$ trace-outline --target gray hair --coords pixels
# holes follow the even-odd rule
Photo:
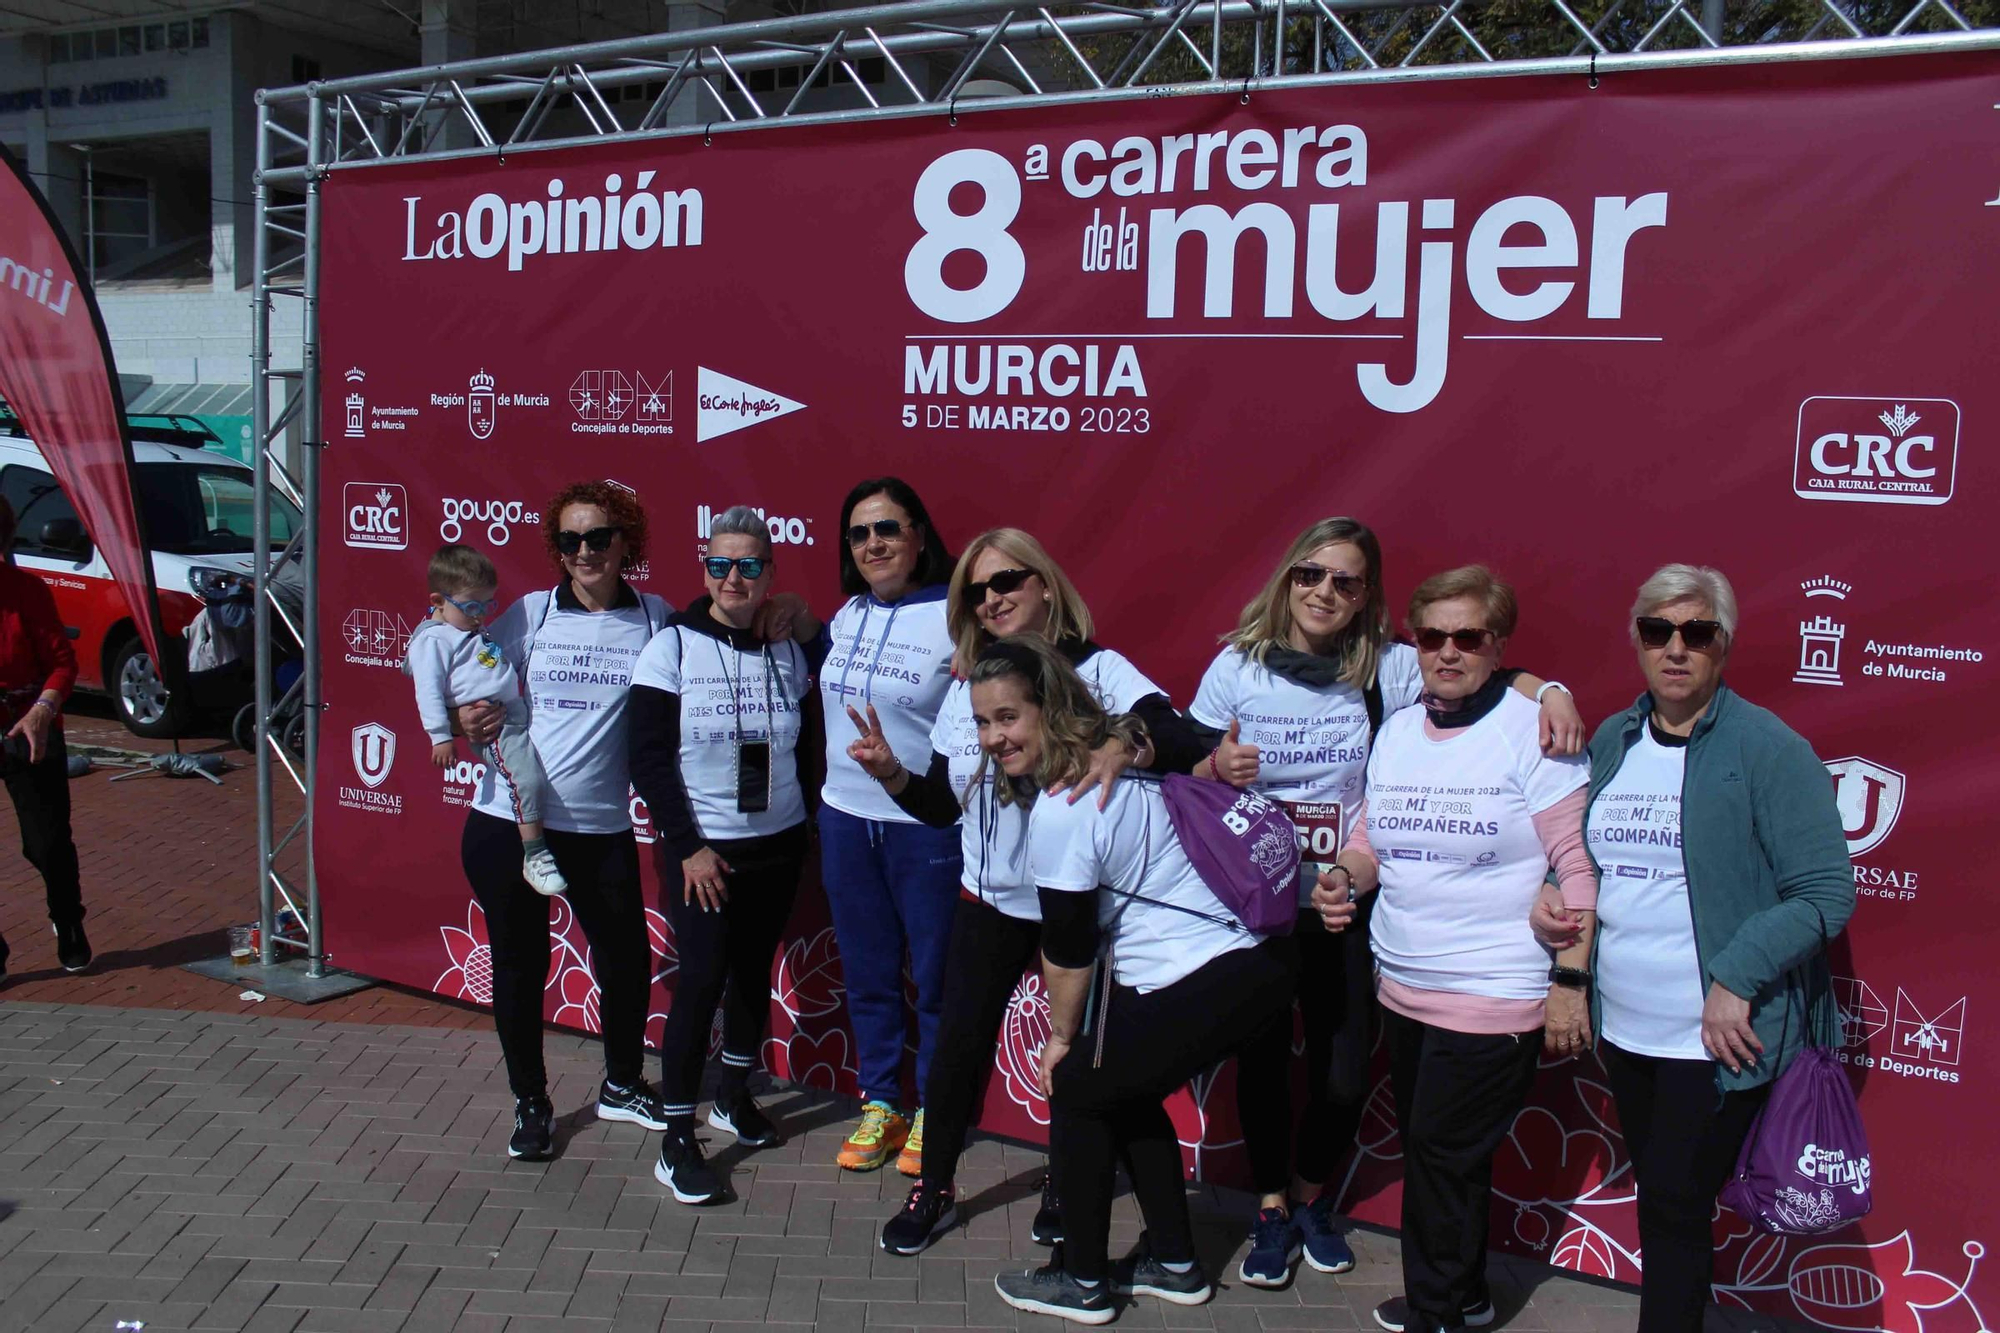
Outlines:
[[[1653,614],[1658,608],[1683,599],[1696,599],[1705,603],[1733,644],[1736,636],[1738,620],[1738,604],[1733,588],[1726,576],[1715,568],[1681,563],[1670,563],[1660,567],[1640,586],[1631,614],[1631,620]],[[1630,631],[1636,642],[1637,630],[1634,626]]]
[[[745,505],[734,505],[713,518],[709,534],[710,538],[726,535],[738,535],[756,538],[760,542],[764,558],[769,559],[774,556],[770,532],[766,522],[754,509]]]

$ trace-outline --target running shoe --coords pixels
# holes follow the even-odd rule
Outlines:
[[[1323,1194],[1294,1215],[1303,1239],[1305,1261],[1319,1272],[1331,1274],[1345,1273],[1355,1267],[1355,1255],[1334,1221],[1331,1195]]]
[[[897,1168],[900,1173],[908,1177],[916,1178],[922,1175],[923,1134],[925,1119],[923,1108],[919,1108],[913,1121],[908,1135],[898,1155]]]
[[[656,1180],[667,1187],[678,1202],[691,1205],[702,1205],[720,1202],[726,1198],[727,1192],[725,1185],[705,1159],[699,1143],[693,1132],[670,1133],[664,1138],[654,1172]]]
[[[597,1113],[600,1120],[636,1123],[650,1130],[666,1130],[669,1126],[664,1107],[656,1090],[640,1078],[631,1088],[618,1088],[607,1081],[601,1084]]]
[[[1250,1247],[1240,1266],[1239,1276],[1246,1284],[1268,1289],[1278,1289],[1287,1286],[1302,1255],[1303,1239],[1299,1228],[1285,1209],[1273,1207],[1260,1210],[1254,1220],[1250,1235]]]
[[[880,1238],[881,1248],[889,1253],[906,1256],[919,1254],[956,1224],[955,1191],[951,1188],[931,1188],[920,1182],[911,1188],[905,1208],[884,1224]]]
[[[864,1104],[860,1120],[842,1145],[837,1156],[837,1164],[844,1169],[859,1171],[877,1170],[901,1148],[909,1133],[909,1122],[885,1101],[871,1100]]]
[[[712,1128],[736,1135],[738,1143],[751,1148],[771,1147],[781,1143],[781,1137],[773,1124],[746,1091],[732,1101],[717,1100],[713,1103],[707,1121]]]
[[[81,921],[55,925],[54,929],[57,939],[58,961],[67,973],[78,973],[87,969],[92,962],[93,954]]]
[[[507,1150],[511,1159],[542,1162],[552,1156],[552,1105],[546,1096],[516,1098],[515,1127]]]
[[[1373,1312],[1374,1322],[1387,1333],[1404,1333],[1411,1323],[1412,1316],[1405,1297],[1393,1297],[1379,1304]],[[1489,1299],[1481,1299],[1464,1307],[1461,1326],[1471,1328],[1484,1327],[1493,1323],[1497,1313]]]
[[[1213,1288],[1207,1281],[1198,1263],[1193,1263],[1182,1272],[1165,1267],[1151,1251],[1148,1236],[1142,1232],[1138,1245],[1131,1254],[1113,1266],[1111,1284],[1114,1294],[1126,1296],[1147,1295],[1179,1305],[1193,1306],[1205,1303],[1213,1297]]]
[[[1000,1273],[994,1278],[995,1289],[1003,1300],[1012,1307],[1027,1312],[1048,1315],[1084,1324],[1101,1325],[1112,1321],[1117,1314],[1105,1281],[1087,1287],[1068,1274],[1061,1266],[1059,1251],[1050,1264],[1037,1269]]]
[[[1052,1173],[1045,1172],[1040,1185],[1041,1202],[1032,1222],[1031,1237],[1036,1244],[1052,1246],[1062,1241],[1062,1218],[1060,1201],[1055,1189]]]

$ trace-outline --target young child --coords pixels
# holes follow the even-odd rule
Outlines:
[[[483,623],[497,609],[497,574],[489,558],[467,546],[455,543],[440,547],[429,564],[430,616],[411,633],[403,669],[414,679],[419,710],[426,732],[433,739],[432,763],[442,769],[455,759],[450,711],[462,705],[487,699],[502,704],[507,712],[497,740],[476,750],[509,794],[524,848],[523,879],[539,893],[552,896],[568,887],[546,842],[539,812],[545,773],[530,740],[527,709],[516,670],[497,643],[483,633]]]

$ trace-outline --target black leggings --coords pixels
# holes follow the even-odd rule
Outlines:
[[[1289,1000],[1295,984],[1295,954],[1288,939],[1274,938],[1220,955],[1173,984],[1145,993],[1115,985],[1099,1021],[1103,1036],[1101,1061],[1097,1061],[1097,1036],[1084,1034],[1055,1071],[1053,1170],[1064,1200],[1065,1269],[1080,1280],[1100,1280],[1107,1273],[1110,1215],[1116,1164],[1124,1158],[1155,1256],[1169,1263],[1196,1258],[1177,1134],[1162,1101],[1177,1088],[1225,1056],[1267,1044],[1280,1052],[1289,1049]],[[1275,1170],[1281,1182],[1288,1162],[1252,1162],[1260,1181]],[[1254,1136],[1246,1126],[1246,1146],[1283,1140],[1266,1129]],[[1273,1106],[1252,1108],[1254,1114],[1268,1115]],[[1274,1105],[1288,1119],[1289,1102]]]
[[[944,978],[941,1015],[924,1098],[923,1182],[935,1188],[949,1188],[993,1066],[999,1032],[1010,998],[1040,946],[1041,922],[1008,916],[990,905],[961,896],[953,919]]]
[[[1633,1165],[1638,1197],[1638,1224],[1642,1259],[1639,1333],[1700,1333],[1711,1296],[1713,1249],[1711,1222],[1718,1193],[1730,1175],[1752,1120],[1769,1096],[1770,1085],[1726,1094],[1717,1087],[1714,1061],[1640,1056],[1602,1040],[1599,1047]]]
[[[52,727],[45,739],[42,759],[32,764],[10,755],[0,760],[0,769],[19,822],[24,856],[44,878],[48,915],[54,924],[66,926],[80,923],[84,915],[80,886],[79,861],[71,830],[71,804],[65,739],[60,727]],[[7,957],[5,942],[0,940],[0,961]]]
[[[705,911],[698,898],[688,902],[680,863],[662,849],[657,861],[665,913],[674,929],[679,965],[661,1044],[661,1093],[668,1115],[693,1115],[708,1048],[713,1017],[719,1003],[723,1012],[723,1058],[727,1091],[738,1091],[757,1059],[768,1018],[772,958],[791,914],[809,844],[804,823],[776,834],[740,840],[716,840],[706,844],[731,868],[725,879],[727,898],[720,912]]]
[[[1238,1057],[1237,1106],[1253,1161],[1283,1159],[1297,1176],[1318,1186],[1328,1179],[1356,1138],[1369,1089],[1369,1066],[1376,1026],[1373,967],[1369,944],[1369,921],[1375,894],[1361,899],[1357,918],[1341,933],[1326,932],[1316,912],[1301,910],[1291,939],[1298,955],[1297,1000],[1305,1044],[1306,1101],[1294,1132],[1291,1117],[1268,1114],[1267,1107],[1293,1105],[1290,1044],[1268,1051],[1254,1047]],[[1288,1188],[1289,1178],[1260,1176],[1255,1185],[1260,1193],[1278,1194]],[[1248,1140],[1253,1127],[1278,1137],[1269,1145]]]
[[[635,840],[630,830],[592,835],[548,828],[545,840],[569,886],[566,896],[590,946],[593,971],[598,986],[607,1080],[629,1088],[643,1077],[643,1042],[650,982],[650,946],[644,913]],[[516,824],[473,810],[468,815],[461,842],[462,865],[473,893],[483,910],[491,952],[494,1019],[515,1097],[546,1095],[547,1086],[542,1040],[544,993],[551,959],[550,902],[523,881],[521,840]]]

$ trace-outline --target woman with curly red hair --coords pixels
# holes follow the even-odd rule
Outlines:
[[[568,885],[566,897],[588,940],[598,989],[607,1070],[596,1107],[599,1119],[629,1121],[659,1131],[667,1124],[658,1095],[643,1079],[643,1037],[650,981],[649,945],[629,803],[626,706],[634,664],[674,608],[657,596],[635,592],[623,574],[644,558],[648,524],[636,493],[610,482],[581,482],[559,491],[544,511],[543,540],[560,578],[550,590],[527,593],[484,628],[488,641],[520,671],[529,708],[529,735],[546,771],[545,839]],[[482,778],[462,836],[462,865],[485,916],[492,955],[494,1017],[517,1106],[509,1156],[539,1161],[552,1155],[552,1117],[542,1050],[543,993],[550,961],[547,901],[523,880],[520,841],[507,795],[489,770]],[[458,709],[459,726],[476,745],[496,734],[505,710],[489,702]]]

